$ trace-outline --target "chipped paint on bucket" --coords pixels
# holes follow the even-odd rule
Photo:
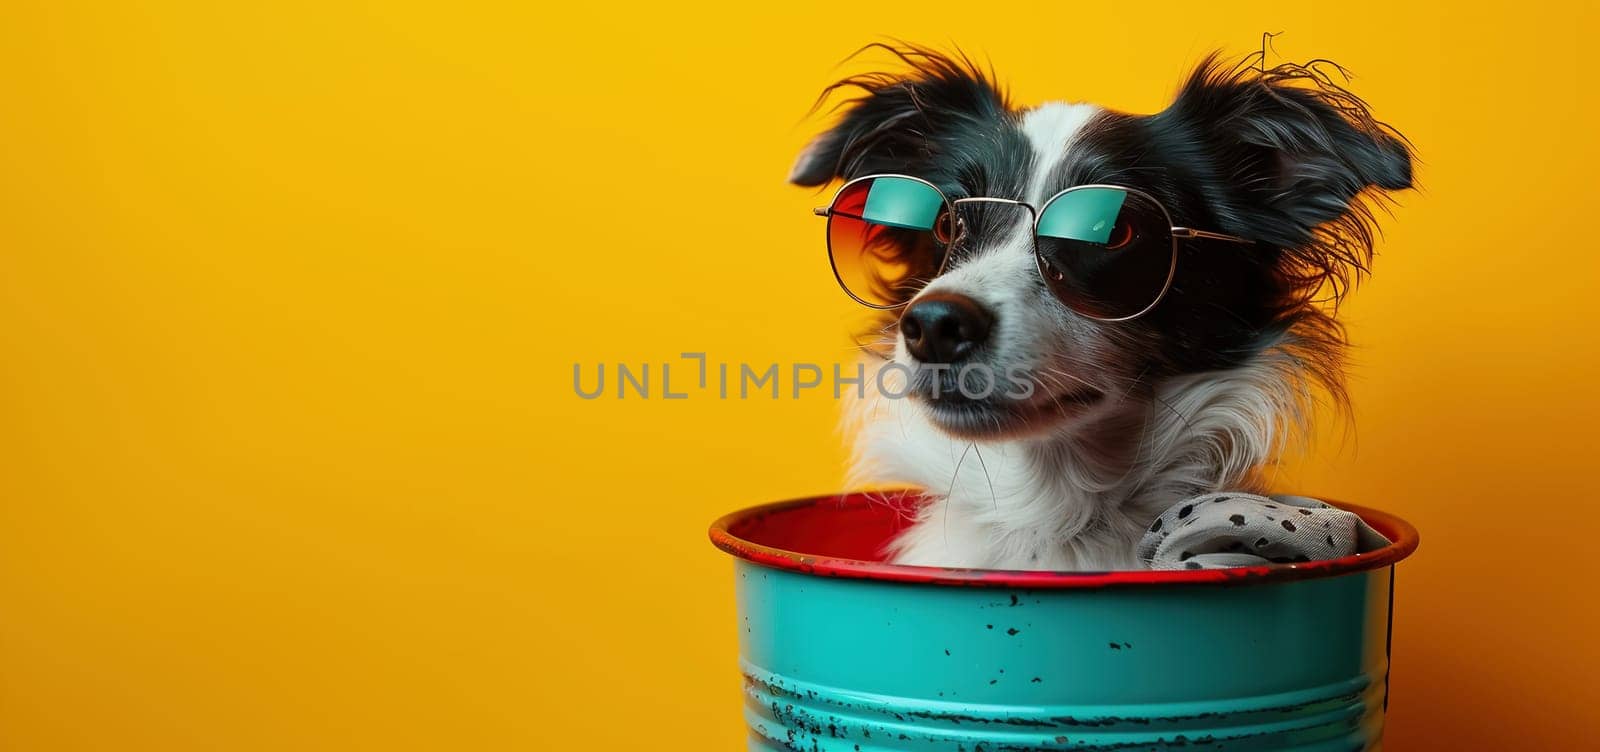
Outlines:
[[[1352,507],[1395,543],[1378,551],[1329,562],[1229,570],[1099,573],[998,572],[891,566],[872,560],[902,523],[895,506],[851,495],[769,505],[730,515],[712,526],[713,542],[735,555],[739,632],[750,749],[832,752],[1176,749],[1311,751],[1376,749],[1385,711],[1393,564],[1415,549],[1416,532],[1395,517]]]

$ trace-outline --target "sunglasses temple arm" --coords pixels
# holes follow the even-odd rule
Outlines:
[[[816,207],[812,209],[813,214],[817,216],[829,216],[830,212],[830,207]]]
[[[1170,229],[1174,236],[1180,238],[1193,238],[1210,239],[1249,244],[1255,244],[1253,240],[1230,235],[1199,230],[1183,227],[1174,227]]]

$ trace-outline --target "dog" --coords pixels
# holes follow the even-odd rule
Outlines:
[[[1129,114],[1082,103],[1012,104],[992,73],[963,56],[915,46],[877,45],[897,55],[904,69],[846,77],[823,93],[849,92],[836,123],[803,149],[788,180],[812,188],[881,174],[914,177],[945,197],[936,259],[908,257],[905,304],[886,308],[878,338],[867,349],[905,374],[900,400],[873,393],[851,407],[855,440],[853,484],[912,484],[927,494],[885,555],[899,564],[988,569],[1096,571],[1139,568],[1135,545],[1160,513],[1189,497],[1222,490],[1265,492],[1267,469],[1292,438],[1302,434],[1321,394],[1342,405],[1343,328],[1333,316],[1338,301],[1365,275],[1373,255],[1376,207],[1413,183],[1412,145],[1332,77],[1343,70],[1328,63],[1265,65],[1261,53],[1232,66],[1215,53],[1199,64],[1166,108],[1152,115]],[[1202,228],[1200,234],[1176,238],[1166,285],[1154,303],[1134,316],[1101,316],[1057,285],[1092,287],[1044,256],[1040,208],[1067,188],[1110,184],[1163,210],[1176,228]],[[960,367],[1029,375],[1023,387],[970,396]],[[1152,280],[1160,275],[1160,230],[1140,219],[1140,233],[1150,235]]]

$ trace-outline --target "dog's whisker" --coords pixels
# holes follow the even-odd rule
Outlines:
[[[995,491],[993,481],[983,457],[981,450],[978,450],[975,443],[971,445],[987,481],[990,492],[994,510],[999,512],[998,496]]]
[[[954,491],[958,480],[961,467],[968,453],[975,447],[975,443],[969,443],[957,461],[951,478],[950,485],[945,495],[946,499],[954,495]],[[946,547],[948,550],[948,519],[949,507],[947,504],[944,509],[944,530],[946,537]]]

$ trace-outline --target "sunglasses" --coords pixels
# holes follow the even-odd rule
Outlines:
[[[1072,187],[1054,195],[1040,207],[1011,199],[979,197],[951,200],[930,182],[911,176],[886,174],[858,177],[844,184],[827,207],[816,208],[814,214],[827,217],[827,244],[832,268],[842,289],[859,303],[879,310],[904,307],[929,282],[943,272],[953,245],[963,240],[967,223],[955,211],[968,203],[1026,207],[1032,217],[1032,245],[1040,273],[1049,288],[1070,309],[1092,319],[1111,322],[1131,320],[1153,309],[1168,292],[1176,272],[1179,239],[1201,238],[1248,244],[1254,240],[1176,226],[1164,206],[1150,195],[1132,188],[1097,184]]]

